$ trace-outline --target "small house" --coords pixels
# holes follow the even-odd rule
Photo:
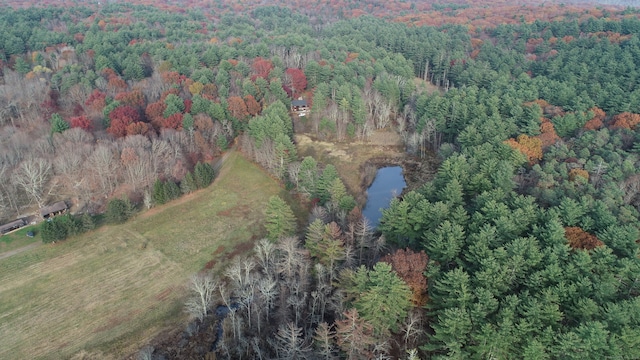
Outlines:
[[[26,225],[26,224],[25,220],[21,219],[19,219],[12,222],[2,225],[0,225],[0,234],[4,235],[12,231],[20,228]]]
[[[291,111],[299,116],[305,116],[309,113],[310,109],[306,100],[300,98],[291,102]]]
[[[48,206],[44,207],[40,209],[40,213],[43,219],[48,219],[61,214],[65,213],[68,209],[68,207],[64,201],[60,201]]]

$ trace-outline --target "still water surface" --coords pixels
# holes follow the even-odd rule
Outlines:
[[[381,209],[388,207],[392,198],[399,196],[402,192],[406,185],[401,166],[393,166],[378,169],[376,176],[372,184],[367,190],[367,201],[362,213],[370,222],[373,227],[377,227],[382,215]]]

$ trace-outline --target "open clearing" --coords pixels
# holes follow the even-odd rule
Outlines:
[[[357,194],[362,193],[363,167],[366,162],[374,158],[402,158],[406,155],[402,148],[402,141],[394,131],[375,131],[369,139],[365,142],[358,141],[337,143],[315,140],[304,134],[296,134],[295,138],[299,153],[302,157],[307,156],[313,156],[319,163],[332,164],[335,166],[343,181],[352,194]]]
[[[217,179],[210,187],[139,215],[124,225],[108,226],[54,245],[44,245],[0,260],[0,359],[55,359],[70,358],[81,352],[95,359],[100,353],[102,358],[122,358],[132,353],[160,331],[184,322],[183,304],[187,291],[186,284],[189,276],[205,266],[219,272],[231,256],[250,246],[251,242],[263,235],[263,210],[271,195],[277,194],[290,201],[286,192],[261,170],[234,151],[224,164]]]

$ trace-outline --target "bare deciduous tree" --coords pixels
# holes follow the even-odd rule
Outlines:
[[[52,173],[52,168],[51,164],[47,159],[41,158],[28,158],[21,163],[13,174],[13,179],[15,183],[24,189],[27,194],[35,200],[39,207],[44,206],[45,199],[43,198],[46,183],[47,184]]]
[[[199,273],[192,276],[190,282],[190,288],[192,292],[192,296],[187,300],[186,307],[186,311],[195,318],[202,320],[207,316],[209,309],[213,303],[214,292],[219,288],[218,282],[213,278],[211,274]]]
[[[335,331],[325,322],[321,322],[316,329],[313,337],[315,346],[321,358],[326,360],[337,359],[337,357],[335,354],[335,348],[333,344],[335,335]]]
[[[288,323],[280,327],[276,335],[276,351],[278,359],[294,360],[305,359],[310,359],[311,357],[310,347],[302,336],[302,328],[298,327],[292,323]]]
[[[118,163],[116,159],[116,154],[113,148],[107,145],[99,145],[89,157],[86,162],[85,167],[88,170],[92,171],[97,179],[101,191],[101,195],[105,196],[109,194],[114,190],[114,186],[117,178],[117,173]]]
[[[275,269],[275,265],[276,247],[272,242],[267,239],[261,239],[256,246],[254,250],[259,264],[267,277],[273,277]]]

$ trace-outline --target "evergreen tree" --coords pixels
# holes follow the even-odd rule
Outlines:
[[[199,188],[204,188],[210,185],[213,181],[215,176],[215,172],[210,164],[198,162],[195,167],[193,176],[198,187]]]
[[[82,230],[84,232],[89,231],[95,229],[96,225],[94,220],[92,216],[88,213],[83,213],[80,218]]]
[[[336,169],[332,164],[328,164],[323,171],[318,181],[316,193],[316,197],[320,199],[320,203],[323,204],[331,199],[330,189],[334,181],[334,180],[338,178],[338,173]]]
[[[167,202],[167,196],[165,190],[164,182],[162,180],[158,179],[154,182],[152,197],[154,203],[158,205],[161,205]]]
[[[49,243],[66,239],[67,235],[67,228],[62,224],[54,218],[49,220],[42,223],[41,230],[41,235],[43,243]]]
[[[61,133],[69,129],[70,128],[70,124],[63,119],[59,114],[55,113],[54,113],[51,118],[50,123],[51,121],[51,131],[50,129],[51,134],[57,133]]]
[[[192,173],[188,172],[185,176],[183,180],[180,185],[181,189],[181,191],[185,194],[191,193],[192,192],[198,189],[198,186],[196,181]]]
[[[106,218],[109,223],[117,224],[122,223],[126,221],[133,215],[134,207],[130,200],[126,198],[123,199],[113,199],[107,204]]]
[[[278,196],[271,196],[265,210],[266,220],[265,226],[268,233],[268,238],[274,241],[281,237],[284,237],[294,235],[296,231],[296,219],[294,213],[285,201]]]
[[[349,280],[351,282],[347,287],[347,291],[355,296],[353,304],[362,318],[373,325],[374,333],[380,336],[397,331],[399,325],[405,318],[411,306],[412,293],[408,285],[402,281],[392,269],[390,264],[383,262],[377,262],[373,269],[369,270],[362,266],[355,272]]]
[[[17,57],[15,63],[15,70],[21,74],[25,75],[31,71],[31,66],[21,57]]]
[[[174,182],[170,180],[169,180],[164,183],[164,192],[166,197],[166,201],[170,201],[179,198],[181,194],[181,191],[178,185]]]

